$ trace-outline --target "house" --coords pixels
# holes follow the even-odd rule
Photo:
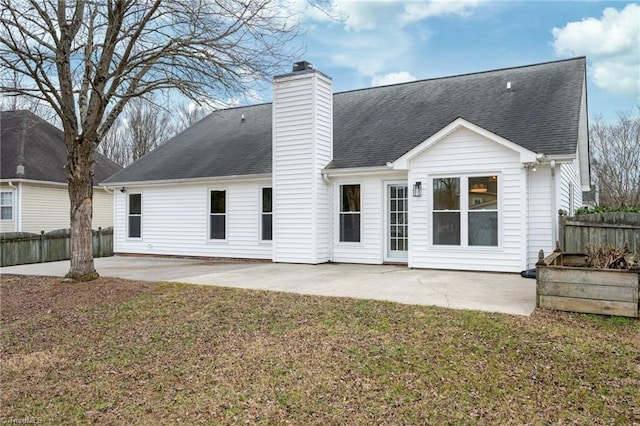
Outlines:
[[[274,262],[306,263],[347,262],[368,264],[407,263],[408,267],[518,272],[535,264],[539,249],[552,250],[557,234],[557,210],[580,206],[582,190],[589,187],[585,58],[580,58],[332,94],[332,79],[305,62],[296,63],[291,73],[273,77],[273,103],[226,109],[213,113],[103,183],[115,193],[114,245],[116,253],[268,259]]]
[[[43,230],[47,231],[70,228],[70,207],[65,166],[67,162],[66,148],[62,131],[28,111],[0,111],[0,151],[1,155],[0,186],[0,232],[25,232],[38,233]],[[101,187],[95,186],[93,198],[93,228],[108,227],[113,225],[113,195]],[[95,183],[100,182],[122,168],[118,165],[100,154],[96,154]]]

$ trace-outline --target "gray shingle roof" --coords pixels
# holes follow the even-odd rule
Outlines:
[[[29,111],[20,110],[16,111],[0,111],[0,158],[1,165],[0,178],[4,180],[15,179],[23,179],[52,182],[67,183],[66,173],[63,167],[67,164],[66,147],[64,143],[64,135],[62,131]],[[100,154],[96,154],[96,165],[94,170],[95,176],[94,181],[96,185],[121,169],[119,165]],[[18,165],[24,166],[24,175],[18,174]]]
[[[471,122],[536,153],[551,155],[576,154],[581,100],[585,75],[586,58],[581,57],[572,59],[518,67],[345,92],[334,94],[334,158],[330,168],[381,166],[398,158],[459,117]],[[110,178],[107,182],[126,182],[214,177],[270,173],[272,163],[271,148],[271,104],[257,105],[216,111],[133,164]],[[507,82],[511,82],[511,89],[507,91]]]

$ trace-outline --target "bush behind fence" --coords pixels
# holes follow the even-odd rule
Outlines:
[[[5,233],[0,234],[0,260],[1,266],[8,266],[35,263],[64,260],[70,259],[70,229],[61,229],[48,232],[43,231],[39,234],[19,232]],[[99,257],[113,256],[113,227],[92,230],[93,236],[93,257]]]

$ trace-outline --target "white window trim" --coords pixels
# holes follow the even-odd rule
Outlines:
[[[228,242],[229,212],[228,205],[229,207],[229,193],[228,188],[224,187],[211,187],[207,189],[207,241],[211,243],[224,243]],[[211,222],[210,218],[212,214],[211,211],[211,191],[224,191],[225,193],[225,238],[223,239],[211,239]]]
[[[427,223],[428,231],[428,247],[431,249],[452,251],[461,249],[475,251],[492,251],[490,252],[502,251],[503,247],[503,183],[503,177],[501,172],[489,171],[482,171],[484,172],[435,174],[428,176],[428,186],[427,191],[423,191],[423,197],[425,192],[428,199],[428,219]],[[485,177],[487,176],[498,176],[498,182],[497,188],[498,196],[498,212],[497,234],[498,244],[495,246],[473,246],[468,243],[469,238],[468,233],[468,215],[469,211],[468,204],[468,186],[469,178],[480,177]],[[456,210],[460,215],[460,245],[441,245],[433,243],[433,180],[442,178],[460,178],[460,209]]]
[[[139,241],[143,239],[143,216],[142,212],[144,211],[143,205],[144,199],[142,192],[128,192],[125,194],[126,210],[127,213],[126,218],[126,240],[134,240]],[[130,195],[140,195],[140,209],[141,213],[139,214],[140,220],[140,237],[130,237],[130,227],[129,220],[131,215],[130,212]]]
[[[7,219],[0,219],[2,221],[7,223],[9,222],[13,222],[15,218],[15,191],[11,190],[2,190],[0,193],[7,193],[11,194],[11,218]],[[3,206],[6,207],[8,206]]]
[[[259,197],[260,201],[259,206],[258,222],[259,226],[258,227],[259,229],[258,242],[262,244],[272,244],[273,240],[273,223],[274,225],[273,216],[274,218],[273,209],[274,204],[273,193],[273,187],[268,185],[264,185],[259,187]],[[263,239],[263,230],[262,219],[264,214],[270,214],[272,219],[272,240],[267,240]],[[268,188],[272,190],[272,209],[271,213],[263,213],[263,190]]]
[[[337,245],[341,246],[360,247],[364,247],[363,238],[364,217],[363,210],[363,198],[364,186],[363,182],[347,181],[349,182],[344,182],[336,183],[337,187],[337,199],[335,204],[337,208],[335,240]],[[342,190],[342,186],[347,186],[350,185],[360,185],[360,212],[358,213],[360,216],[360,230],[359,241],[355,242],[347,241],[340,241],[340,215],[344,213],[351,214],[355,214],[355,212],[341,212]]]

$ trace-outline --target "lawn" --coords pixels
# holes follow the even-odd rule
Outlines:
[[[3,276],[0,288],[1,328],[1,377],[0,416],[3,422],[27,421],[48,424],[199,424],[472,424],[640,424],[640,323],[636,320],[536,310],[531,317],[526,317],[381,302],[162,283],[149,283],[102,278],[91,283],[61,283],[59,279]]]

